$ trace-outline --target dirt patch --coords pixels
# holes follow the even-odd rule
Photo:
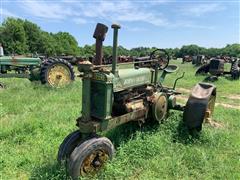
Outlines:
[[[177,92],[178,91],[182,93],[186,93],[190,94],[191,90],[183,88],[177,88]]]
[[[232,100],[240,100],[240,95],[236,94],[232,95],[226,96],[221,96],[224,98],[226,98]],[[190,94],[191,92],[191,90],[190,89],[182,88],[177,88],[177,92],[178,91],[184,94]]]
[[[183,100],[187,101],[188,98],[186,96],[182,95],[178,95],[177,97],[177,101],[179,98],[179,100]]]
[[[229,104],[223,103],[215,103],[216,106],[221,106],[227,108],[236,109],[240,110],[240,106],[236,105]],[[189,97],[187,97],[183,95],[180,95],[176,97],[178,98],[176,99],[183,100],[186,102],[188,98]]]
[[[227,108],[237,109],[240,110],[240,106],[228,104],[222,103],[216,103],[217,106],[219,106],[219,105],[224,107]]]
[[[215,128],[222,128],[225,126],[223,124],[214,120],[210,119],[206,121],[205,122],[205,123],[210,125],[211,126]]]
[[[240,100],[240,95],[231,95],[227,96],[222,96],[222,97],[233,100]]]

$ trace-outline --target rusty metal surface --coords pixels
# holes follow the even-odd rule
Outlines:
[[[152,110],[153,117],[155,121],[161,122],[165,117],[167,113],[168,105],[167,97],[165,93],[155,93],[153,101]]]
[[[211,75],[220,75],[224,73],[224,60],[218,59],[213,59],[210,61],[209,72]]]
[[[93,36],[96,40],[96,50],[95,48],[96,52],[96,56],[94,62],[95,65],[100,65],[102,64],[103,52],[102,48],[102,44],[105,38],[106,34],[108,30],[108,27],[106,25],[99,23],[97,25],[94,33]]]
[[[81,133],[87,133],[100,132],[104,131],[109,130],[118,126],[122,124],[126,123],[130,121],[138,121],[138,119],[144,118],[147,110],[145,109],[141,109],[139,110],[122,115],[123,116],[114,117],[108,120],[100,121],[91,119],[90,121],[83,121],[81,118],[77,119],[77,126],[78,126]]]
[[[132,101],[128,103],[125,104],[127,112],[130,112],[141,109],[144,109],[144,103],[143,99],[139,99],[139,100]]]

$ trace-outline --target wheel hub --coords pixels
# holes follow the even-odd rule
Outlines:
[[[48,77],[48,81],[51,86],[58,87],[66,85],[70,83],[71,79],[71,73],[69,69],[64,65],[59,64],[54,66],[49,70]]]
[[[95,174],[104,164],[109,158],[109,157],[106,151],[102,150],[96,150],[93,152],[85,158],[80,169],[81,175],[90,174]]]

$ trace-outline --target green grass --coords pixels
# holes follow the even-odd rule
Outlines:
[[[223,128],[215,128],[205,125],[201,135],[189,136],[181,121],[182,117],[182,113],[172,111],[170,116],[162,125],[148,126],[139,128],[136,124],[128,124],[121,126],[104,134],[111,139],[116,148],[116,154],[112,162],[108,164],[99,174],[90,178],[101,179],[240,179],[240,124],[239,120],[240,114],[240,110],[236,109],[225,108],[221,106],[216,106],[214,115],[214,119],[223,124]],[[25,79],[1,79],[8,87],[4,90],[0,90],[0,116],[1,120],[0,135],[0,158],[1,156],[0,169],[1,179],[64,179],[68,178],[65,169],[57,164],[56,158],[59,145],[68,134],[77,128],[74,120],[80,116],[81,108],[81,84],[80,80],[75,81],[72,85],[62,89],[51,89],[36,83],[32,83]],[[240,86],[239,81],[231,81],[222,76],[215,84],[218,90],[217,102],[240,105],[239,99],[228,99],[228,95],[240,96]],[[178,87],[190,89],[199,81],[203,80],[204,76],[194,77],[195,70],[190,63],[182,65],[179,61],[172,61],[180,66],[179,72],[169,75],[164,83],[171,86],[176,76],[180,76],[183,71],[187,72],[184,79],[179,80]]]

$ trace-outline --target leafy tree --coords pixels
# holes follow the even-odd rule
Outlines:
[[[87,57],[91,57],[95,56],[95,45],[86,45],[83,47],[78,47],[78,44],[75,38],[70,34],[66,32],[50,33],[43,31],[40,27],[33,23],[27,20],[18,19],[12,18],[7,18],[0,27],[0,43],[4,46],[4,50],[6,54],[10,54],[14,53],[18,54],[31,53],[38,53],[44,55],[50,56],[65,55],[74,55]],[[231,56],[236,57],[240,57],[240,44],[230,44],[223,48],[205,48],[193,44],[189,45],[185,45],[180,48],[167,48],[166,50],[171,57],[182,57],[186,55],[196,55],[201,54],[206,55],[212,57],[220,55]],[[139,47],[133,48],[129,50],[122,46],[118,46],[118,55],[135,56],[140,57],[149,55],[153,50],[158,49],[155,47]],[[103,49],[104,57],[108,57],[112,55],[112,46],[104,46]]]
[[[66,55],[77,55],[78,49],[78,44],[76,40],[73,36],[66,32],[58,32],[58,33],[53,35],[54,39],[55,37],[56,43],[59,45],[57,46],[56,47],[56,53],[59,55],[63,54]]]
[[[184,45],[180,50],[180,56],[182,57],[186,55],[192,55],[190,56],[198,55],[200,50],[200,48],[196,45]]]
[[[10,54],[14,53],[19,54],[27,53],[28,51],[27,39],[26,34],[24,28],[24,21],[20,19],[8,18],[3,22],[3,26],[1,29],[1,43],[2,43],[4,47],[4,52],[5,50],[6,54]]]
[[[56,50],[57,45],[56,41],[52,35],[53,34],[51,34],[47,32],[41,32],[40,36],[41,38],[40,37],[39,47],[37,52],[43,55],[50,56],[55,56],[57,55]]]
[[[40,28],[41,27],[39,27],[35,24],[27,20],[25,20],[23,24],[23,25],[25,32],[27,40],[27,44],[29,48],[29,51],[33,53],[38,52],[39,52],[39,48],[41,48],[42,44],[41,44],[43,36],[42,38],[41,34],[42,32]]]
[[[228,44],[224,49],[223,47],[222,54],[225,55],[232,57],[240,57],[240,44],[234,44],[230,45]]]

